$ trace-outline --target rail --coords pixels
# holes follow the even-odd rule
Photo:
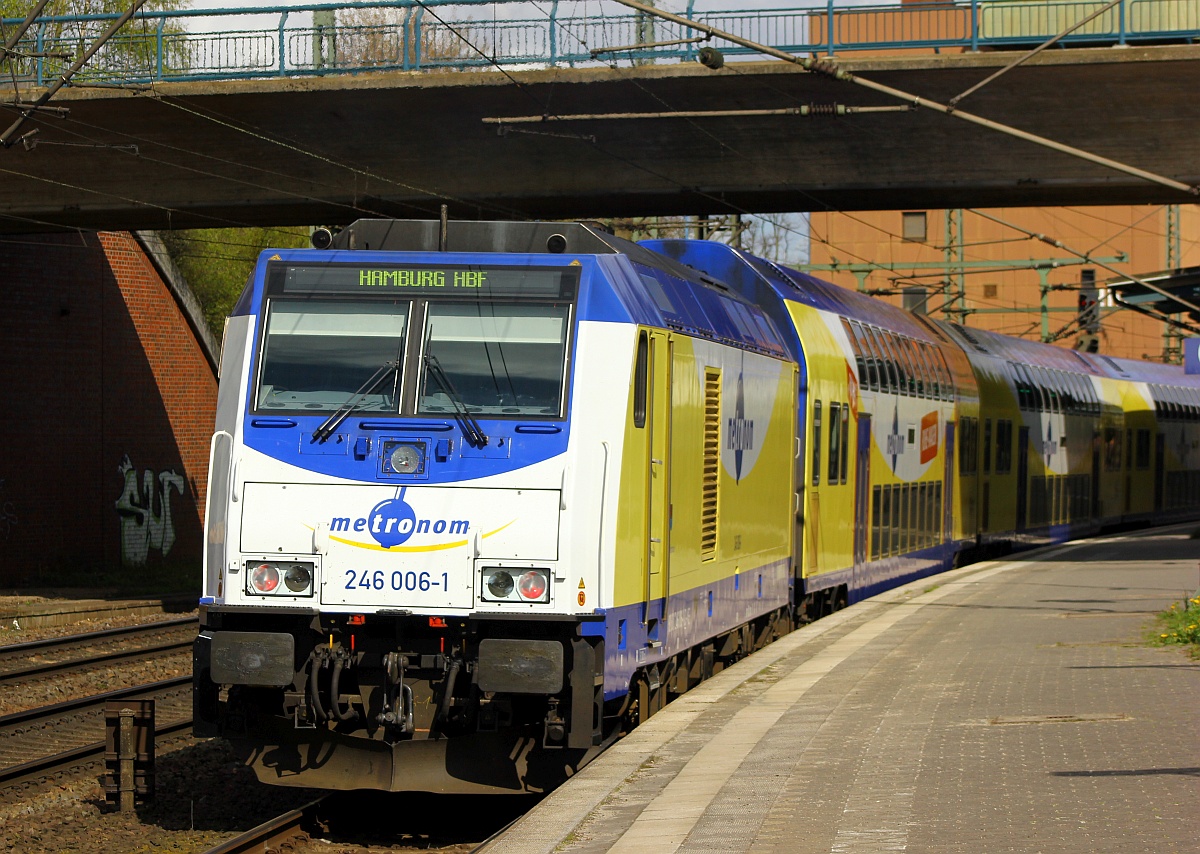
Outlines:
[[[629,13],[628,8],[600,0],[600,14],[581,16],[562,13],[579,5],[521,0],[371,0],[359,2],[141,12],[103,47],[72,85],[148,84],[153,82],[350,74],[390,70],[474,70],[501,67],[516,69],[693,60],[700,48],[691,29]],[[1104,7],[1104,0],[969,0],[858,5],[852,0],[833,0],[783,9],[696,10],[694,0],[687,1],[684,17],[796,54],[829,54],[877,50],[974,51],[1037,44]],[[1061,40],[1063,45],[1125,45],[1141,42],[1193,42],[1200,38],[1200,0],[1125,0]],[[47,85],[119,15],[106,14],[39,17],[7,56],[0,52],[0,70],[28,84]],[[756,58],[752,50],[717,42],[726,57]],[[4,19],[4,32],[14,32],[20,19]]]
[[[308,831],[318,824],[318,816],[322,806],[330,795],[325,795],[306,805],[278,816],[246,832],[206,850],[203,854],[249,854],[276,850],[286,844],[305,837]]]
[[[190,617],[133,626],[116,628],[29,642],[0,646],[0,683],[13,682],[53,673],[64,673],[93,667],[143,659],[191,648],[198,619]],[[89,652],[88,647],[107,643],[132,641],[180,632],[187,629],[193,630],[188,638],[132,648],[100,653]],[[85,657],[28,663],[31,658],[36,659],[70,653],[81,649]],[[10,668],[9,662],[18,662],[18,666]]]
[[[0,737],[7,738],[25,733],[51,732],[55,721],[67,722],[65,728],[78,732],[84,716],[101,714],[107,701],[170,696],[190,687],[191,677],[185,676],[108,692],[101,694],[0,716]],[[11,765],[0,762],[0,792],[35,781],[72,768],[83,767],[103,758],[106,744],[100,741],[70,747],[60,752],[45,754]],[[169,721],[156,727],[156,738],[176,734],[190,729],[192,723],[189,716]]]

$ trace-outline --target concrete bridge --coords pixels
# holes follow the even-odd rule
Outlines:
[[[156,83],[141,89],[64,88],[51,103],[70,110],[65,119],[40,114],[21,130],[39,133],[0,153],[0,232],[34,232],[66,227],[121,229],[207,227],[235,224],[341,223],[363,216],[431,216],[445,202],[454,217],[574,218],[663,214],[1189,202],[1196,197],[924,109],[858,110],[903,105],[884,96],[779,62],[730,62],[717,71],[690,62],[617,68],[390,72],[324,77]],[[971,96],[961,106],[977,114],[1193,185],[1200,181],[1200,107],[1194,87],[1200,76],[1200,44],[1063,49],[1046,52]],[[1011,52],[891,57],[855,53],[837,58],[840,68],[943,103],[1012,60]],[[849,108],[845,115],[797,115],[806,106]],[[512,120],[541,116],[549,121],[523,124]],[[12,90],[0,97],[11,114]]]

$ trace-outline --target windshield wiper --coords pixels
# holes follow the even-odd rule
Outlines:
[[[448,397],[454,406],[456,419],[460,424],[468,443],[474,447],[481,448],[487,445],[488,438],[477,421],[470,413],[463,399],[455,388],[436,357],[428,352],[423,358],[430,374]]]
[[[360,405],[365,397],[370,393],[382,382],[384,378],[398,370],[399,363],[397,359],[383,363],[377,371],[313,432],[312,437],[314,442],[323,442],[329,438],[346,417]]]

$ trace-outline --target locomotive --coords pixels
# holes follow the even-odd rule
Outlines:
[[[194,648],[194,733],[229,738],[264,783],[322,788],[514,793],[548,790],[588,762],[617,737],[714,672],[796,626],[879,591],[971,559],[1134,522],[1194,517],[1200,509],[1200,382],[1176,368],[1078,353],[922,318],[724,245],[697,240],[626,241],[590,224],[360,220],[340,232],[327,249],[265,251],[226,326],[209,481],[200,632]]]

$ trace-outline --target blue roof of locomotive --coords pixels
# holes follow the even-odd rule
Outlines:
[[[862,322],[873,324],[921,340],[936,340],[931,330],[908,312],[885,301],[849,290],[723,244],[709,241],[672,239],[643,241],[642,245],[728,283],[748,299],[759,304],[778,324],[796,334],[782,301],[797,302]]]
[[[684,264],[727,282],[749,300],[757,302],[783,328],[795,331],[780,303],[768,295],[804,304],[920,339],[935,340],[930,329],[910,313],[898,307],[760,258],[727,245],[710,241],[670,239],[642,241],[642,245]],[[943,334],[968,353],[982,352],[1004,360],[1121,379],[1176,385],[1200,386],[1200,376],[1188,376],[1180,366],[1088,354],[1057,346],[931,319]]]

